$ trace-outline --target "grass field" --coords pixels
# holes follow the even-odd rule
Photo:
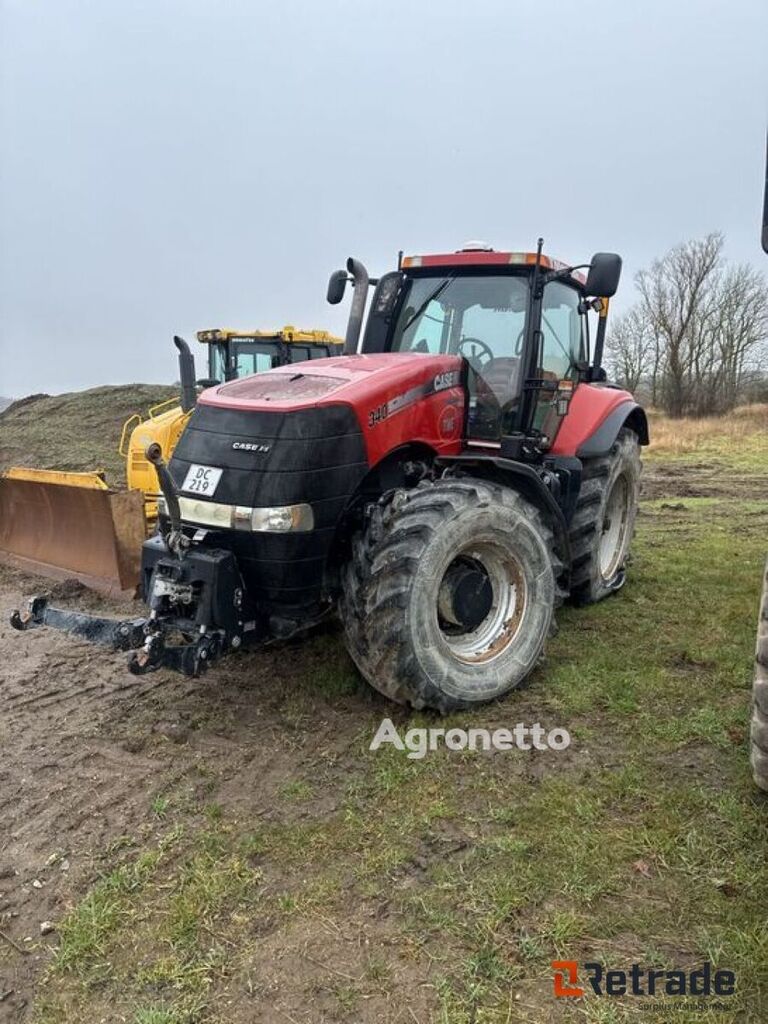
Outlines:
[[[686,428],[696,440],[689,447],[678,425],[654,422],[659,442],[645,462],[650,477],[688,481],[686,465],[708,469],[706,496],[671,490],[642,504],[630,581],[620,595],[590,609],[563,609],[545,661],[523,689],[494,705],[438,722],[442,726],[512,727],[517,721],[568,728],[574,742],[563,753],[431,753],[417,762],[388,747],[370,753],[367,746],[385,714],[401,729],[435,724],[432,718],[386,704],[361,684],[333,632],[288,649],[267,691],[253,691],[252,746],[276,751],[249,793],[232,782],[247,775],[247,765],[223,768],[212,745],[196,747],[176,774],[147,796],[144,822],[99,851],[89,890],[65,912],[34,1008],[35,1024],[103,1020],[145,1024],[206,1024],[253,1021],[322,1021],[487,1024],[572,1020],[604,1024],[651,1019],[686,1022],[764,1021],[768,1013],[768,801],[751,787],[746,739],[758,586],[768,541],[768,460],[763,460],[762,411],[741,431]],[[711,1008],[634,997],[557,1000],[552,996],[551,960],[602,961],[608,967],[692,968],[706,960],[736,973],[736,994]],[[246,726],[220,706],[209,679],[208,712],[191,721],[190,729],[226,737]],[[259,663],[258,655],[241,659],[228,684],[244,687]]]

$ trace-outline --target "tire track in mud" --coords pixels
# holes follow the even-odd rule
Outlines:
[[[40,923],[59,920],[81,898],[101,873],[115,866],[115,843],[139,848],[159,825],[152,808],[155,797],[170,795],[179,823],[216,799],[233,815],[255,816],[270,812],[281,786],[299,770],[324,771],[330,782],[344,777],[359,728],[359,703],[320,698],[298,712],[292,703],[312,665],[312,655],[277,650],[242,657],[196,681],[162,670],[141,678],[128,675],[125,656],[44,627],[20,633],[11,628],[6,614],[41,583],[0,570],[0,930],[30,955],[20,955],[12,945],[0,941],[0,994],[13,990],[0,1004],[0,1021],[28,1021],[37,985],[57,942],[55,934],[41,939]],[[66,595],[56,603],[82,605],[120,618],[135,613],[135,607],[100,601],[90,594]],[[332,783],[329,795],[317,801],[317,814],[333,808]]]
[[[9,939],[0,943],[0,993],[9,993],[0,1004],[0,1020],[27,1021],[38,975],[47,961],[45,946],[55,944],[55,935],[41,940],[40,923],[59,919],[102,869],[103,852],[116,837],[136,834],[149,815],[152,797],[193,759],[173,744],[125,742],[128,733],[151,736],[152,718],[172,715],[180,684],[163,671],[141,679],[127,675],[124,655],[93,647],[80,640],[45,628],[19,633],[11,628],[6,613],[20,602],[21,589],[35,590],[23,579],[10,585],[0,576],[0,929]],[[164,689],[168,693],[153,705],[153,697]]]

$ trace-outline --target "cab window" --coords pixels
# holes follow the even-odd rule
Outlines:
[[[265,352],[249,351],[240,349],[237,354],[237,378],[261,372],[271,369],[275,364],[274,355],[269,352]]]
[[[582,334],[581,317],[578,310],[579,296],[575,289],[557,281],[546,286],[543,296],[541,329],[543,337],[540,364],[540,374],[543,379],[573,379],[576,374],[576,365],[582,357]]]
[[[582,321],[578,308],[580,296],[574,289],[560,282],[552,282],[544,288],[541,323],[542,339],[537,377],[543,382],[537,396],[532,426],[550,441],[555,437],[561,417],[558,408],[556,382],[567,379],[574,380],[578,373],[576,364],[583,358]]]
[[[289,352],[289,361],[292,363],[298,363],[310,359],[311,355],[309,347],[310,346],[294,343],[289,343],[288,354]]]
[[[430,300],[418,316],[414,316],[414,308],[407,305],[400,317],[403,330],[399,349],[428,354],[438,354],[447,351],[447,342],[453,311],[452,307],[437,300]]]

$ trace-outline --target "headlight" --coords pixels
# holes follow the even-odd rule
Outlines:
[[[242,531],[276,533],[295,532],[308,532],[314,528],[314,518],[311,506],[305,503],[278,507],[253,507],[237,506],[179,496],[179,503],[182,521],[212,528],[238,529]],[[161,514],[167,515],[167,503],[161,496],[158,500],[158,507]]]

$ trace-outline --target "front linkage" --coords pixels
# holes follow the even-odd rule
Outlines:
[[[118,620],[52,607],[45,596],[33,596],[27,602],[26,607],[11,614],[10,623],[16,630],[25,630],[40,626],[52,627],[86,639],[90,642],[107,646],[116,651],[131,651],[128,666],[130,673],[141,675],[164,666],[195,678],[226,649],[224,640],[219,631],[199,635],[195,640],[176,644],[169,643],[167,637],[171,631],[177,632],[180,624],[175,617],[155,617]]]
[[[241,578],[234,555],[229,551],[207,548],[194,549],[182,531],[175,489],[156,444],[147,449],[147,457],[155,464],[170,514],[170,527],[144,543],[142,555],[142,582],[149,606],[148,617],[119,620],[51,607],[44,595],[29,598],[25,609],[12,612],[9,623],[18,631],[47,625],[119,651],[131,651],[127,667],[134,674],[144,674],[164,666],[195,678],[224,653],[261,640],[264,632],[257,628],[257,618],[245,596]]]

